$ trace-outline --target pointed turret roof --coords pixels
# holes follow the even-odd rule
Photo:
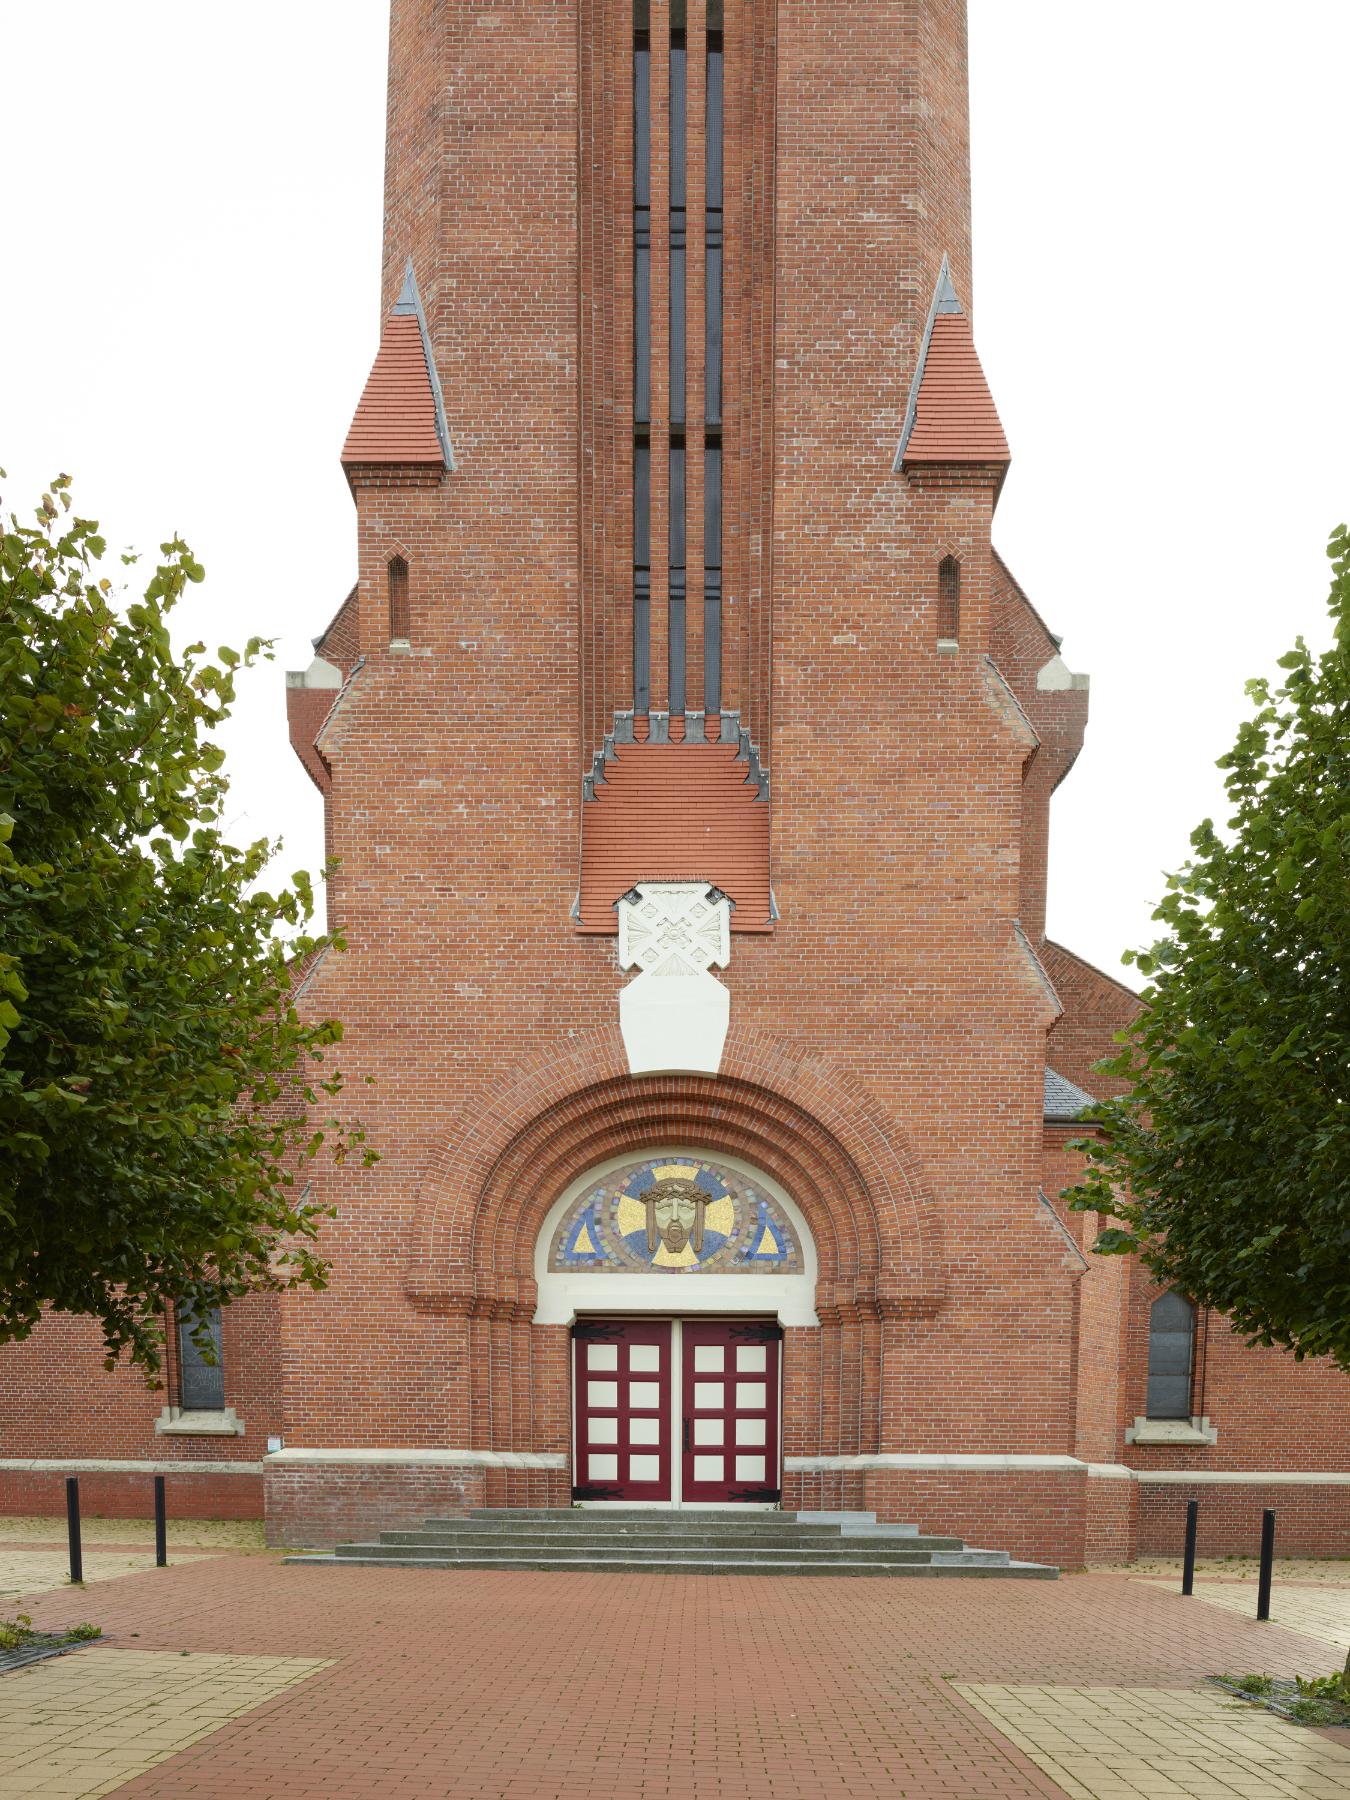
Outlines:
[[[948,258],[944,254],[919,355],[894,466],[896,471],[917,464],[952,463],[1006,464],[1011,460],[1008,444],[974,345],[970,323],[952,284]]]
[[[379,350],[357,408],[342,453],[342,464],[436,464],[450,470],[455,467],[439,380],[413,266],[409,258],[400,295],[384,322]]]

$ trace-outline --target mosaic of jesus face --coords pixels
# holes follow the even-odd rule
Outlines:
[[[702,1250],[704,1213],[708,1197],[704,1190],[691,1182],[675,1179],[658,1181],[643,1197],[647,1210],[647,1238],[649,1251],[655,1252],[658,1238],[672,1254],[679,1254],[691,1242],[696,1255]]]

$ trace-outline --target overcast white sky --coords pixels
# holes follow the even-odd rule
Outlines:
[[[1124,946],[1146,942],[1162,872],[1184,859],[1189,831],[1222,798],[1214,765],[1244,711],[1243,680],[1271,667],[1298,631],[1325,642],[1325,535],[1350,509],[1350,244],[1345,224],[1344,71],[1350,67],[1350,5],[1291,0],[1276,14],[1250,0],[971,0],[977,340],[1014,452],[995,539],[1076,667],[1093,673],[1088,748],[1055,802],[1049,930],[1112,971]],[[0,452],[6,507],[27,506],[58,469],[74,474],[79,510],[100,517],[112,543],[148,548],[179,530],[209,570],[183,626],[236,646],[255,633],[278,638],[277,661],[248,677],[229,739],[237,836],[284,835],[286,869],[321,862],[319,799],[286,746],[281,670],[300,666],[354,575],[354,518],[337,454],[376,344],[387,4],[374,0],[241,0],[224,10],[166,0],[69,0],[59,9],[0,0],[7,78],[0,134],[8,232],[0,294]]]

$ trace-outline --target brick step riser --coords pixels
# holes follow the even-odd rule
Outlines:
[[[469,1559],[404,1561],[374,1558],[305,1556],[287,1560],[331,1567],[412,1567],[420,1569],[567,1572],[605,1572],[719,1575],[795,1576],[899,1578],[977,1578],[1054,1580],[1058,1569],[1028,1565],[945,1564],[882,1562],[799,1561],[784,1563],[766,1563],[737,1558],[683,1562],[639,1561],[620,1557],[563,1559],[550,1557],[521,1561],[484,1557]]]

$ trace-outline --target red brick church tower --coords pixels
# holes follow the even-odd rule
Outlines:
[[[393,0],[381,342],[342,455],[357,510],[359,580],[287,691],[295,748],[322,792],[331,854],[330,920],[350,944],[308,973],[300,1004],[342,1018],[379,1167],[319,1176],[330,1289],[241,1305],[224,1324],[224,1399],[249,1361],[255,1396],[235,1437],[195,1438],[180,1399],[158,1437],[119,1436],[122,1455],[259,1468],[274,1537],[320,1543],[463,1506],[589,1503],[867,1509],[1067,1565],[1167,1542],[1193,1478],[1236,1548],[1277,1485],[1291,1548],[1330,1549],[1350,1481],[1344,1378],[1241,1345],[1124,1264],[1087,1255],[1097,1224],[1063,1210],[1075,1116],[1133,995],[1043,935],[1049,799],[1082,747],[1088,690],[990,543],[1009,450],[973,339],[965,9],[960,0],[801,6],[775,0],[577,0],[484,6]]]

